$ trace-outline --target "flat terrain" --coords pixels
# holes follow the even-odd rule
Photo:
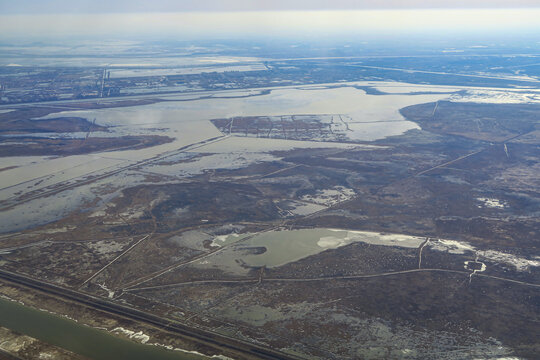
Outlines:
[[[0,173],[6,177],[0,192],[1,212],[0,269],[156,316],[163,321],[272,349],[292,357],[330,359],[448,359],[520,357],[533,359],[540,351],[537,337],[540,311],[540,183],[539,102],[487,104],[470,100],[470,89],[373,82],[279,89],[263,92],[251,90],[185,99],[151,97],[149,101],[90,103],[55,105],[46,111],[38,105],[23,105],[1,115],[0,132],[18,137],[2,137],[0,144]],[[89,316],[76,304],[69,306],[59,297],[42,302],[44,308],[108,330],[121,326],[149,335],[151,341],[200,352],[250,358],[258,357],[179,338],[140,322],[96,312]],[[0,293],[35,306],[44,295],[35,290],[24,292],[7,281],[0,287]],[[499,88],[507,97],[518,96],[511,90]],[[16,140],[22,144],[1,145]]]

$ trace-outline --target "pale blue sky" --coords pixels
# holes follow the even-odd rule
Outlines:
[[[114,37],[133,38],[176,38],[186,40],[204,38],[233,38],[258,36],[291,37],[365,36],[370,34],[378,36],[392,36],[408,34],[420,34],[424,36],[452,36],[457,33],[469,35],[484,34],[496,35],[523,34],[536,36],[540,34],[540,0],[385,0],[336,0],[332,1],[310,0],[86,0],[79,1],[68,0],[0,0],[0,32],[3,38],[44,38],[77,37],[108,38]]]
[[[528,7],[540,7],[540,0],[0,0],[0,14],[44,14],[67,13],[158,12],[207,11],[248,11],[271,10],[332,10],[355,9],[401,9],[438,8],[499,8]]]

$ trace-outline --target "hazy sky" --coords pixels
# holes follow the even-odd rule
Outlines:
[[[29,39],[67,37],[116,38],[172,38],[186,40],[201,38],[280,37],[297,37],[366,36],[402,36],[406,34],[420,34],[424,36],[451,36],[455,33],[470,35],[505,35],[517,33],[540,37],[540,0],[355,0],[260,0],[85,0],[81,1],[67,0],[0,0],[0,31],[3,39],[25,38]]]
[[[170,12],[193,11],[247,11],[270,10],[329,10],[358,9],[400,9],[407,8],[411,9],[426,8],[501,8],[524,7],[540,7],[540,0],[0,0],[0,14],[87,13],[132,12]]]

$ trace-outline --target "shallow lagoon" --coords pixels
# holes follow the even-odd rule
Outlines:
[[[331,89],[303,90],[293,88],[273,90],[270,94],[248,97],[200,99],[198,100],[165,102],[141,106],[92,110],[68,111],[49,115],[45,118],[75,116],[90,119],[95,119],[98,124],[111,126],[111,131],[117,135],[165,135],[175,138],[174,142],[145,149],[99,153],[100,156],[134,160],[142,160],[192,144],[222,135],[208,120],[217,118],[240,116],[251,116],[309,114],[348,114],[354,123],[389,121],[400,121],[399,125],[387,126],[377,126],[374,132],[372,124],[364,127],[356,123],[350,137],[355,140],[369,141],[400,134],[408,130],[418,128],[417,124],[404,120],[398,109],[409,105],[440,100],[446,96],[441,94],[433,95],[388,95],[382,96],[370,95],[351,86]]]
[[[357,231],[352,231],[336,229],[315,229],[308,229],[285,231],[276,231],[263,233],[239,244],[255,247],[262,246],[266,247],[267,251],[262,254],[244,257],[244,261],[251,266],[261,266],[274,267],[293,262],[305,257],[316,254],[328,249],[333,249],[347,245],[354,242],[362,242],[375,245],[393,246],[413,248],[417,248],[426,238],[395,234],[383,234],[375,232]]]
[[[246,267],[276,267],[291,263],[326,250],[338,248],[356,242],[361,242],[374,245],[391,246],[410,248],[418,248],[426,238],[399,234],[387,234],[365,231],[354,231],[338,229],[315,228],[313,229],[285,230],[263,232],[255,235],[236,238],[226,238],[226,243],[234,243],[216,255],[196,263],[196,266],[205,268],[214,267],[233,274],[240,275],[245,274],[250,270]]]
[[[235,93],[239,97],[227,98],[211,98],[186,101],[171,101],[139,106],[90,110],[69,111],[51,114],[46,117],[81,117],[92,120],[96,118],[96,123],[110,126],[111,135],[164,135],[174,138],[173,142],[143,149],[114,151],[63,157],[34,157],[32,164],[2,171],[3,182],[0,191],[0,199],[7,199],[58,184],[74,183],[91,174],[107,173],[132,163],[152,159],[163,155],[182,152],[184,147],[204,142],[224,135],[208,120],[238,116],[288,115],[299,114],[346,114],[354,124],[350,137],[356,140],[374,140],[401,133],[419,127],[414,123],[404,120],[399,113],[399,109],[405,106],[442,99],[445,95],[370,95],[361,90],[351,87],[330,88],[305,86],[300,88],[283,88],[272,90],[269,94],[247,97],[242,97],[243,92]],[[263,139],[250,139],[235,137],[201,147],[197,152],[220,154],[172,169],[174,175],[189,176],[200,173],[209,168],[240,168],[256,162],[272,161],[277,159],[266,152],[302,147],[306,148],[329,147],[343,148],[351,146],[346,144]],[[44,210],[43,204],[38,201],[32,209],[27,203],[25,213],[35,213],[36,220]],[[0,169],[16,163],[18,158],[0,158]],[[3,215],[6,220],[22,212],[16,207]],[[74,210],[80,205],[74,200],[62,212]],[[66,201],[61,192],[55,199],[51,198],[47,202]],[[99,194],[85,194],[84,199],[89,202]],[[162,167],[153,169],[164,174],[171,172]],[[380,121],[398,121],[390,126],[386,123],[372,123]],[[110,178],[111,185],[118,179]],[[82,197],[71,195],[72,200]],[[9,226],[0,231],[10,231]],[[359,145],[370,151],[369,146]],[[44,213],[42,219],[48,218]]]
[[[446,96],[442,94],[432,95],[370,95],[351,86],[331,89],[322,88],[306,90],[292,88],[273,90],[270,94],[248,97],[199,99],[188,101],[172,101],[140,106],[91,110],[69,111],[47,115],[45,118],[76,116],[88,119],[95,119],[98,124],[111,126],[110,130],[115,136],[130,135],[163,135],[173,137],[174,142],[144,149],[124,151],[115,151],[93,154],[100,156],[128,160],[141,160],[150,158],[166,152],[222,135],[208,120],[216,118],[239,116],[288,115],[301,114],[348,114],[352,122],[359,123],[363,122],[400,121],[399,125],[387,126],[376,126],[376,131],[373,130],[374,125],[368,125],[364,128],[356,123],[350,137],[355,140],[370,141],[398,134],[419,127],[415,124],[404,120],[398,109],[409,105],[440,100]]]

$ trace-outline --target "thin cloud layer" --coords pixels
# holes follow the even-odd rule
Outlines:
[[[459,32],[471,35],[488,33],[510,34],[514,32],[537,34],[539,29],[540,9],[485,9],[481,10],[377,10],[351,11],[287,11],[275,12],[149,13],[114,14],[42,15],[22,15],[0,16],[0,30],[5,38],[12,37],[74,37],[78,36],[114,38],[118,36],[125,37],[175,37],[183,39],[262,36],[266,37],[285,36],[327,36],[365,34],[388,35],[401,35],[409,33],[418,33],[433,36],[433,34],[449,34]]]
[[[155,0],[151,1],[145,0],[51,0],[47,1],[37,0],[0,0],[0,14],[28,14],[89,13],[120,13],[143,12],[175,12],[198,11],[271,11],[302,10],[388,9],[418,9],[441,8],[507,8],[540,7],[538,0],[397,0],[336,0],[332,1],[324,0],[225,0]]]

